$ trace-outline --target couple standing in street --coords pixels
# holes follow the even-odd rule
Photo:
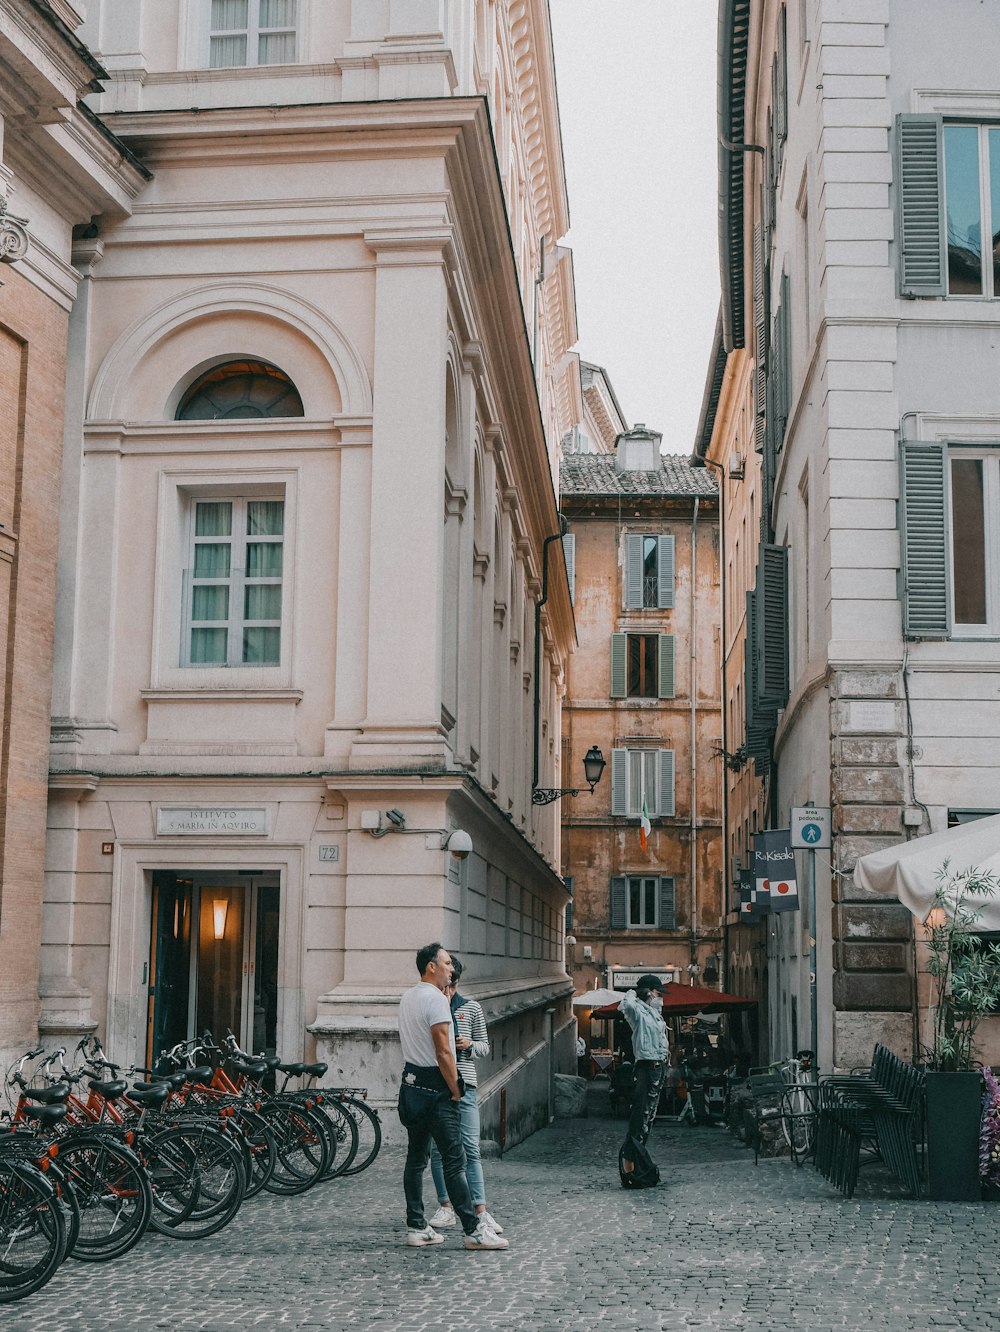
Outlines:
[[[488,1053],[488,1033],[480,1005],[456,995],[461,967],[437,941],[418,951],[415,962],[421,981],[403,994],[400,1004],[399,1027],[404,1066],[399,1096],[399,1115],[409,1137],[404,1177],[408,1246],[425,1246],[444,1242],[440,1230],[462,1223],[465,1247],[472,1250],[501,1250],[509,1247],[500,1227],[487,1211],[479,1155],[480,1127],[474,1058]],[[433,1170],[440,1204],[429,1225],[424,1215],[423,1180],[432,1145],[437,1151]]]

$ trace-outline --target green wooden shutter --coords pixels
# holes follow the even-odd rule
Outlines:
[[[788,699],[787,547],[765,543],[760,546],[755,593],[756,703],[763,708],[782,708]]]
[[[755,374],[754,401],[755,421],[755,447],[758,453],[762,453],[764,448],[768,338],[768,300],[764,230],[759,220],[754,229],[753,244],[753,307]]]
[[[783,446],[791,404],[790,350],[790,285],[788,273],[782,273],[780,283],[780,301],[775,322],[775,430],[774,439],[775,453],[779,453]]]
[[[769,252],[772,233],[775,227],[776,199],[775,143],[773,109],[769,107],[766,118],[766,133],[764,163],[764,210],[763,217],[765,246]]]
[[[643,536],[639,534],[629,534],[626,539],[626,594],[625,603],[626,609],[643,609]]]
[[[574,893],[574,876],[564,876],[564,883],[569,899],[565,909],[565,923],[564,928],[567,933],[571,931],[573,927]]]
[[[575,605],[575,534],[567,533],[562,537],[562,543],[571,603]]]
[[[909,638],[942,638],[947,636],[950,614],[948,578],[947,524],[945,503],[947,452],[944,444],[903,442],[901,446],[901,499],[900,514],[902,557],[903,618],[904,635]]]
[[[771,742],[776,726],[776,710],[761,708],[757,703],[756,614],[756,594],[751,591],[746,593],[746,630],[744,648],[744,692],[746,719],[746,735],[745,740],[747,756],[753,760],[757,776],[764,776],[770,767]]]
[[[611,881],[610,904],[610,913],[611,929],[627,929],[627,916],[626,912],[627,900],[627,882],[625,876],[612,876]]]
[[[660,634],[658,638],[658,698],[673,698],[675,694],[675,636],[671,634]]]
[[[623,633],[612,633],[611,638],[611,678],[610,697],[615,698],[625,698],[627,694],[627,635]]]
[[[946,275],[942,130],[942,117],[935,114],[901,114],[896,117],[895,153],[896,185],[896,210],[898,230],[899,289],[901,295],[921,297],[945,295]]]
[[[675,754],[673,749],[660,749],[658,753],[658,796],[656,812],[659,816],[670,817],[675,816]]]
[[[783,5],[778,16],[776,47],[772,80],[772,94],[775,111],[775,128],[776,150],[775,173],[776,178],[780,175],[780,171],[784,145],[787,137],[788,106],[787,55],[787,16],[786,9]]]
[[[675,881],[673,877],[662,876],[659,880],[659,914],[657,924],[660,930],[673,930],[676,926],[676,904]]]
[[[612,749],[611,760],[611,779],[612,783],[611,810],[612,815],[625,815],[627,811],[627,789],[628,751],[624,749]]]
[[[657,607],[663,609],[672,609],[674,605],[675,583],[675,539],[673,535],[662,535],[657,538]]]

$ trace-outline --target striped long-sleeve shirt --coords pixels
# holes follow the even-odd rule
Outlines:
[[[483,1011],[479,1003],[456,993],[452,1001],[452,1009],[457,1035],[471,1040],[473,1045],[469,1048],[458,1052],[458,1070],[467,1086],[478,1086],[478,1077],[476,1069],[476,1059],[488,1057],[490,1050],[487,1025]]]

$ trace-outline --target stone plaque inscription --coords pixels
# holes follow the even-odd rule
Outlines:
[[[198,807],[158,807],[157,812],[156,830],[158,835],[266,836],[268,832],[268,811],[265,807],[202,806]]]

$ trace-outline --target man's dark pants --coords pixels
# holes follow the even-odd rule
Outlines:
[[[430,1154],[431,1140],[435,1142],[441,1155],[448,1196],[467,1236],[475,1230],[479,1220],[473,1207],[466,1177],[466,1158],[461,1138],[459,1103],[451,1099],[443,1077],[438,1069],[423,1069],[407,1064],[405,1072],[413,1072],[418,1085],[435,1088],[443,1092],[430,1114],[416,1129],[408,1128],[408,1147],[404,1173],[407,1227],[422,1229],[426,1224],[423,1201],[423,1182]]]
[[[635,1066],[635,1078],[627,1139],[644,1146],[649,1135],[656,1112],[666,1072],[666,1061],[637,1060]],[[628,1159],[626,1144],[626,1159]]]

